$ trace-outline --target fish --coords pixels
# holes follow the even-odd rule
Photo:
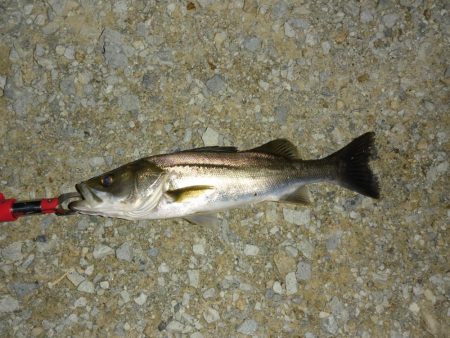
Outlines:
[[[183,218],[192,223],[205,225],[218,224],[217,212],[265,201],[281,202],[303,205],[312,204],[308,185],[321,182],[333,183],[363,195],[376,199],[380,197],[379,179],[371,170],[369,162],[375,155],[375,132],[367,132],[334,153],[321,159],[305,160],[299,158],[296,146],[286,139],[277,139],[252,149],[239,151],[236,147],[211,146],[142,158],[75,185],[80,197],[68,205],[71,210],[78,213],[131,220],[145,220]]]

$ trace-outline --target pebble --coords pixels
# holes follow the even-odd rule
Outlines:
[[[200,278],[200,274],[198,270],[187,270],[188,277],[189,281],[189,285],[195,288],[198,288],[199,286]]]
[[[214,146],[218,145],[219,139],[219,133],[215,130],[209,127],[208,127],[202,136],[202,140],[203,140],[205,146]]]
[[[387,14],[382,17],[382,20],[384,24],[387,28],[392,28],[398,20],[399,18],[400,17],[396,14]]]
[[[150,248],[147,252],[150,257],[157,257],[159,254],[159,249],[154,247]]]
[[[339,329],[338,324],[336,321],[336,320],[333,315],[329,315],[327,316],[322,317],[324,318],[320,318],[320,325],[323,330],[328,333],[332,335],[336,335],[337,334]]]
[[[100,282],[100,287],[103,289],[109,289],[109,285],[110,286],[108,281],[104,281]]]
[[[286,276],[285,282],[286,288],[286,293],[287,295],[291,295],[297,293],[298,290],[297,285],[296,273],[294,272],[289,272]]]
[[[372,21],[373,19],[373,14],[372,10],[368,9],[362,9],[360,13],[360,19],[362,23],[368,23]]]
[[[75,286],[77,286],[85,280],[85,276],[84,278],[82,275],[75,271],[72,271],[67,274],[67,277],[71,283]]]
[[[306,332],[304,336],[304,338],[316,338],[316,337],[313,333],[309,332]]]
[[[100,244],[99,244],[95,246],[93,252],[93,257],[96,259],[101,259],[107,256],[112,255],[114,254],[114,250],[110,247],[106,245]]]
[[[314,248],[312,244],[309,241],[305,240],[301,240],[299,244],[299,250],[302,252],[303,256],[309,259],[311,259],[313,254]]]
[[[117,259],[122,260],[129,262],[131,262],[133,258],[134,254],[133,249],[131,244],[127,242],[124,242],[120,247],[116,249],[116,255]]]
[[[94,293],[95,289],[94,285],[91,281],[87,280],[84,280],[84,281],[80,283],[77,289],[79,291],[89,293]]]
[[[96,157],[91,157],[88,161],[90,166],[93,168],[98,168],[102,166],[104,166],[105,162],[104,158],[99,156],[94,156]]]
[[[288,254],[287,254],[285,250],[281,250],[275,254],[273,259],[276,267],[280,275],[280,276],[284,277],[291,271],[295,270],[295,266],[296,264],[295,259]]]
[[[138,96],[137,96],[133,94],[128,94],[124,95],[119,96],[119,106],[123,111],[132,112],[138,112],[140,109],[140,102]]]
[[[259,252],[259,247],[254,245],[246,244],[244,248],[244,254],[247,256],[257,256]]]
[[[283,293],[283,289],[280,282],[279,281],[275,281],[272,288],[274,292],[278,294],[282,294]]]
[[[226,89],[226,83],[224,77],[218,74],[216,74],[206,82],[206,85],[209,91],[216,95],[222,92]]]
[[[226,39],[227,35],[226,32],[219,32],[215,34],[214,39],[215,44],[217,48],[220,48]]]
[[[74,306],[77,307],[85,307],[87,304],[87,299],[85,297],[81,297],[79,298],[74,302]]]
[[[12,290],[16,295],[19,299],[20,299],[33,293],[34,291],[35,290],[39,288],[39,283],[37,282],[30,283],[22,282],[17,282],[9,285]]]
[[[305,281],[311,279],[311,267],[310,263],[304,261],[300,261],[297,266],[296,275],[297,279],[303,281]]]
[[[3,89],[1,90],[5,89],[6,81],[6,77],[2,75],[0,75],[0,89]]]
[[[5,313],[12,312],[16,311],[20,309],[20,306],[18,300],[14,298],[9,295],[2,295],[4,296],[0,296],[0,313]]]
[[[257,330],[258,328],[258,324],[255,320],[251,319],[246,319],[242,324],[238,326],[237,331],[239,333],[246,335],[250,335],[254,334]]]
[[[414,302],[409,305],[409,310],[416,315],[419,313],[420,309],[420,308],[417,303]]]
[[[22,250],[22,242],[14,242],[9,245],[1,250],[2,257],[7,261],[14,262],[19,261],[23,259]]]
[[[204,244],[194,244],[193,246],[193,250],[194,254],[203,256],[206,255],[205,249],[203,245]]]
[[[170,269],[168,265],[164,262],[160,264],[158,268],[158,272],[163,273],[169,273],[170,271]]]
[[[296,210],[285,208],[283,208],[283,215],[286,222],[295,224],[296,225],[305,225],[309,224],[310,220],[310,210],[306,209],[307,210]]]
[[[329,41],[325,41],[321,43],[322,50],[323,54],[328,55],[331,49],[331,45]]]
[[[333,232],[333,233],[329,235],[326,244],[326,248],[328,252],[330,252],[334,251],[339,248],[339,247],[341,243],[341,239],[342,233],[339,231],[335,232]]]
[[[257,51],[261,48],[262,40],[257,37],[249,37],[244,40],[244,48],[253,53]]]
[[[205,320],[207,323],[211,323],[219,320],[220,318],[219,312],[216,310],[212,308],[208,308],[204,313],[203,311],[203,316]]]
[[[214,288],[210,288],[206,290],[203,293],[203,298],[206,299],[215,297],[216,290]]]
[[[422,312],[422,316],[425,323],[426,329],[428,332],[434,336],[438,336],[440,331],[440,326],[439,322],[431,312],[425,310],[423,311]]]
[[[144,293],[140,293],[140,295],[138,297],[134,298],[134,302],[137,304],[142,306],[143,305],[146,303],[148,296]]]

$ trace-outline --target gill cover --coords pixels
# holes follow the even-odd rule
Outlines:
[[[101,175],[90,179],[77,185],[77,189],[82,196],[83,200],[72,202],[69,206],[71,209],[85,214],[124,218],[127,219],[137,219],[142,217],[156,206],[162,194],[163,183],[164,179],[163,170],[158,167],[153,163],[146,159],[142,159],[125,165]]]

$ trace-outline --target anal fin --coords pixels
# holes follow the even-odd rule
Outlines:
[[[307,205],[311,204],[311,201],[309,189],[305,186],[302,186],[293,192],[289,194],[282,196],[279,201],[297,204],[303,204]]]
[[[196,224],[204,226],[215,226],[219,224],[219,220],[216,214],[205,214],[201,213],[203,214],[195,214],[185,217],[186,220],[194,224]]]

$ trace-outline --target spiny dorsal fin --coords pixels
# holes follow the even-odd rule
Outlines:
[[[304,204],[308,205],[311,204],[311,200],[309,190],[306,186],[303,186],[288,195],[281,196],[280,201],[285,202],[297,204]]]
[[[200,185],[198,186],[191,186],[179,189],[166,191],[166,194],[175,202],[181,202],[187,200],[185,199],[193,198],[199,196],[204,193],[208,190],[213,189],[213,186]]]
[[[219,224],[219,220],[216,214],[209,214],[205,213],[207,214],[195,214],[185,217],[186,220],[194,224],[196,224],[204,226],[213,225],[217,225]]]
[[[180,152],[221,152],[219,153],[225,152],[229,152],[233,153],[238,151],[236,147],[228,146],[207,146],[209,147],[204,147],[196,148],[188,150],[182,151]]]
[[[292,144],[289,140],[283,139],[277,139],[252,149],[246,151],[249,152],[258,152],[280,156],[287,158],[298,158],[298,152],[296,146]]]

